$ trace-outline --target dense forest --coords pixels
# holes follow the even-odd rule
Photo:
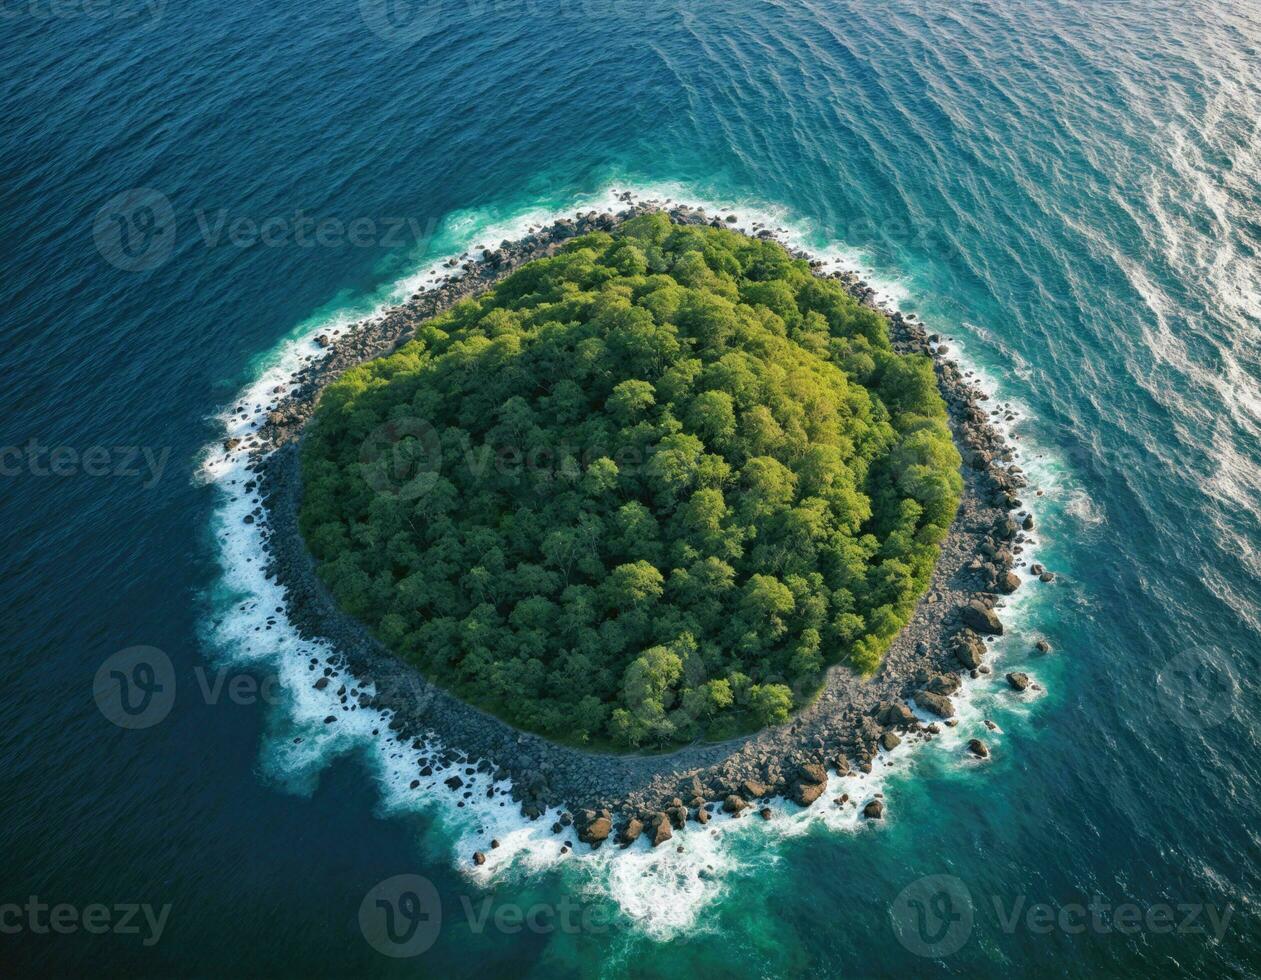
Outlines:
[[[872,672],[925,588],[961,492],[960,465],[929,359],[892,352],[885,319],[775,245],[723,229],[678,225],[652,213],[568,242],[558,254],[524,266],[485,294],[425,323],[399,352],[352,369],[325,390],[303,444],[301,529],[324,580],[343,608],[369,625],[384,644],[440,684],[514,724],[561,740],[631,748],[723,737],[783,721],[818,690],[826,666],[842,660]]]

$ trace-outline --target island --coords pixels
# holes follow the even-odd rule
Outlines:
[[[985,639],[1004,629],[993,607],[1020,582],[1010,569],[1030,524],[1011,520],[1024,479],[982,405],[985,396],[913,319],[874,306],[872,289],[852,274],[821,275],[817,262],[785,248],[767,228],[748,236],[695,209],[633,202],[622,214],[583,214],[464,260],[439,286],[348,332],[318,339],[323,348],[270,413],[253,451],[272,572],[286,587],[292,621],[338,650],[336,664],[310,664],[318,688],[336,684],[342,706],[384,708],[395,738],[441,747],[417,760],[423,778],[449,772],[445,785],[465,797],[510,779],[512,800],[531,818],[557,809],[556,830],[596,846],[615,832],[624,847],[643,835],[658,845],[685,824],[781,795],[810,806],[825,793],[828,771],[869,770],[879,751],[952,725],[960,672],[987,672]],[[883,801],[836,799],[876,820]]]

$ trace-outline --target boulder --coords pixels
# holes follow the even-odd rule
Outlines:
[[[480,851],[474,852],[473,859],[475,865],[480,866],[484,865],[486,861],[486,857],[484,853]]]
[[[877,720],[882,724],[888,727],[908,727],[914,723],[915,718],[910,708],[902,701],[883,705],[877,716]]]
[[[1022,672],[1010,672],[1006,674],[1006,678],[1011,687],[1018,691],[1024,691],[1030,687],[1030,679],[1026,673]]]
[[[770,820],[773,815],[773,811],[768,807],[763,807],[760,811],[760,816],[765,820]]]
[[[1009,595],[1014,592],[1019,588],[1021,581],[1019,577],[1012,571],[1007,571],[1000,574],[997,579],[997,583],[999,590]]]
[[[733,814],[737,814],[748,807],[747,802],[738,795],[732,794],[726,797],[723,804],[724,811]]]
[[[883,818],[884,805],[882,800],[877,799],[873,799],[866,804],[863,809],[863,816],[870,820]]]
[[[952,643],[952,648],[956,658],[964,667],[973,670],[980,666],[985,652],[984,644],[973,630],[967,629],[956,635]]]
[[[798,766],[798,776],[801,781],[808,783],[826,783],[827,779],[826,771],[823,766],[817,763],[806,763]]]
[[[949,696],[957,692],[962,687],[962,682],[957,674],[940,674],[931,678],[926,685],[926,690],[932,693]]]
[[[697,822],[703,825],[707,824],[711,818],[710,812],[705,807],[699,807],[695,815],[695,818]]]
[[[885,750],[890,751],[897,747],[901,741],[900,737],[893,731],[886,731],[881,737],[880,742]]]
[[[960,609],[963,622],[970,628],[978,633],[997,635],[1003,635],[1003,626],[994,611],[978,600],[974,599]]]
[[[654,848],[672,838],[672,832],[670,820],[664,813],[659,813],[654,816],[654,823],[652,827],[652,832],[651,843]]]
[[[955,707],[948,697],[928,691],[921,691],[916,693],[915,698],[917,704],[925,710],[944,719],[952,718],[955,714]]]
[[[745,798],[754,799],[767,796],[768,789],[766,785],[758,781],[751,779],[745,779],[740,785],[740,789]]]
[[[798,781],[793,784],[791,791],[791,799],[802,806],[810,806],[821,796],[826,788],[826,783],[813,783]]]
[[[979,758],[987,758],[989,755],[989,751],[985,743],[978,739],[974,738],[968,742],[968,749],[971,754]]]
[[[1051,648],[1050,644],[1045,639],[1039,639],[1035,644],[1035,649],[1040,653],[1046,653],[1050,652]]]
[[[609,816],[602,814],[577,830],[579,840],[595,846],[607,839],[612,829],[612,822]]]
[[[643,822],[636,818],[631,818],[621,829],[618,836],[619,843],[623,848],[628,847],[632,844],[640,837],[643,832],[644,827]]]

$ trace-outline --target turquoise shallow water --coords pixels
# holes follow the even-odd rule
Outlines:
[[[0,690],[0,903],[170,907],[161,933],[40,931],[26,910],[0,919],[0,962],[15,973],[78,969],[146,975],[321,974],[612,976],[1251,975],[1261,972],[1258,737],[1261,579],[1261,8],[1216,2],[714,4],[484,3],[381,7],[362,4],[5,6],[0,45],[0,255],[3,584],[8,682]],[[237,607],[257,560],[246,537],[225,534],[224,494],[201,465],[223,409],[296,349],[284,344],[406,293],[430,264],[499,230],[606,195],[614,187],[711,202],[747,218],[767,213],[809,247],[847,258],[946,336],[1018,412],[1011,426],[1037,487],[1038,557],[1060,575],[1055,585],[1024,589],[997,664],[1029,670],[1050,693],[1025,704],[992,683],[975,687],[960,731],[994,720],[989,764],[963,765],[950,745],[894,759],[883,784],[890,818],[877,828],[790,817],[688,841],[686,854],[556,862],[539,842],[518,838],[494,875],[468,873],[468,819],[398,785],[378,739],[312,737],[300,689],[284,682],[294,646]],[[93,700],[93,678],[109,656],[143,643],[171,660],[169,713],[142,730],[112,726]],[[407,873],[432,883],[418,956],[391,959],[365,938],[359,909],[379,883]],[[259,696],[212,687],[217,679],[280,677]],[[48,447],[70,447],[58,470],[49,471]]]

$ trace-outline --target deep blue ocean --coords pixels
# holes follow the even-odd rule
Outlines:
[[[1253,0],[678,2],[591,0],[316,0],[312,3],[5,0],[0,10],[0,560],[5,678],[0,688],[0,975],[578,977],[1261,976],[1261,7]],[[783,228],[798,243],[861,269],[889,298],[939,331],[1010,412],[1037,519],[1035,553],[1058,577],[1017,594],[991,676],[971,686],[957,737],[890,756],[879,777],[889,813],[878,825],[795,810],[685,838],[686,848],[559,857],[549,833],[466,810],[396,778],[388,745],[366,728],[328,735],[296,667],[304,655],[262,584],[257,541],[244,532],[214,461],[227,409],[266,399],[273,376],[314,351],[310,338],[404,297],[449,256],[609,198],[614,190],[691,201]],[[162,708],[138,727],[113,724],[100,696],[117,670]],[[473,869],[468,855],[491,817],[507,845],[490,868]],[[1046,693],[1017,699],[1001,679],[1012,668],[1030,672]],[[136,646],[159,649],[170,671],[130,672]],[[958,741],[981,733],[994,753],[986,764],[966,763]],[[386,907],[394,902],[393,933],[362,925]]]

